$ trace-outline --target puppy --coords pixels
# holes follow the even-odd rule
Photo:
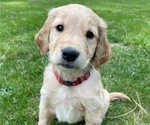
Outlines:
[[[48,13],[48,17],[45,23],[38,33],[35,36],[35,40],[39,48],[42,53],[49,53],[49,60],[50,62],[46,68],[45,68],[43,84],[41,91],[39,118],[38,125],[46,125],[50,124],[55,116],[59,121],[71,123],[75,123],[79,121],[84,120],[86,125],[100,125],[110,104],[110,100],[118,99],[129,99],[127,96],[121,93],[109,93],[103,88],[101,80],[99,71],[98,70],[99,66],[106,62],[110,59],[111,55],[111,51],[110,46],[107,40],[106,31],[106,25],[104,21],[95,14],[92,10],[85,7],[81,5],[76,4],[72,4],[53,9]]]

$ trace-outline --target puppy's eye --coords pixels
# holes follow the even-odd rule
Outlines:
[[[94,36],[93,32],[89,31],[87,31],[86,36],[88,38],[92,39]]]
[[[57,31],[62,32],[64,30],[64,26],[60,24],[61,25],[57,25],[56,27]]]

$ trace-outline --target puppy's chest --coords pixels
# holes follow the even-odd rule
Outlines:
[[[84,112],[84,108],[81,102],[81,100],[79,96],[77,95],[69,95],[69,93],[65,93],[60,95],[60,93],[57,93],[56,97],[55,95],[55,101],[53,101],[53,104],[55,108],[54,109],[55,114],[59,121],[62,121],[72,123],[77,122],[83,120]]]

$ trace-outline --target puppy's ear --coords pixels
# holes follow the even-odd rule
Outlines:
[[[49,38],[51,25],[54,18],[54,17],[51,11],[50,11],[48,15],[48,17],[43,26],[35,36],[34,38],[36,43],[38,46],[42,54],[43,53],[44,54],[48,52],[49,48],[49,42],[50,42]]]
[[[93,64],[95,67],[96,68],[97,68],[104,63],[108,61],[111,57],[111,49],[107,39],[107,34],[106,29],[107,27],[105,23],[102,19],[98,19],[101,20],[98,22],[100,22],[98,30],[99,30],[99,36],[96,49],[95,52],[95,54],[93,58]]]

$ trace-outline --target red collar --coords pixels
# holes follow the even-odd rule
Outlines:
[[[60,77],[59,77],[57,73],[53,70],[53,72],[57,80],[58,80],[60,84],[68,86],[76,86],[80,84],[84,81],[88,79],[90,77],[90,73],[87,73],[83,76],[79,77],[74,81],[65,81]]]

